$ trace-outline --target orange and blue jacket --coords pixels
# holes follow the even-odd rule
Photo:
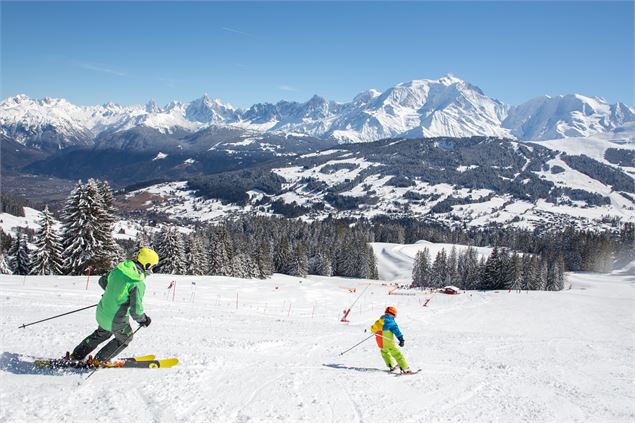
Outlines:
[[[371,331],[376,334],[376,341],[379,348],[390,347],[394,346],[394,340],[393,335],[400,339],[403,336],[393,316],[389,314],[385,314],[371,326]]]

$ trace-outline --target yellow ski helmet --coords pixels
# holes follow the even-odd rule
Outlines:
[[[143,267],[146,272],[149,272],[153,266],[157,265],[159,261],[159,257],[157,253],[153,250],[146,247],[142,247],[137,254],[136,261]]]

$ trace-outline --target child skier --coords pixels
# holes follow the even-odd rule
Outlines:
[[[385,314],[378,319],[371,327],[371,331],[376,334],[376,341],[380,349],[381,355],[391,372],[399,366],[402,373],[412,373],[408,365],[400,350],[395,345],[393,335],[397,337],[400,347],[404,346],[404,338],[395,320],[397,312],[396,308],[390,306],[385,309]],[[393,356],[397,363],[393,364]]]
[[[67,358],[73,360],[82,360],[100,344],[114,335],[114,338],[97,353],[94,360],[98,362],[106,362],[125,349],[132,339],[132,330],[129,323],[129,314],[141,326],[148,327],[152,320],[144,313],[143,304],[143,299],[145,288],[144,280],[158,262],[159,258],[156,252],[150,248],[142,247],[134,260],[127,260],[118,264],[114,269],[99,279],[99,284],[105,291],[97,307],[96,318],[99,326],[95,331],[81,342]]]

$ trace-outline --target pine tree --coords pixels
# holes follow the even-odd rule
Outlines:
[[[0,253],[0,274],[10,275],[12,272],[10,268],[6,259],[6,255],[4,253]]]
[[[104,254],[111,259],[111,266],[125,257],[122,250],[113,238],[113,231],[116,220],[116,213],[117,211],[114,205],[114,197],[110,186],[107,181],[94,180],[90,179],[87,184],[94,184],[95,187],[102,201],[102,208],[101,231],[103,239],[103,246]]]
[[[20,241],[19,241],[21,234],[17,233],[15,237],[11,238],[10,245],[7,252],[7,262],[8,266],[12,273],[15,271],[16,263],[16,258],[20,245]]]
[[[531,281],[532,279],[531,270],[532,272],[531,261],[531,254],[522,254],[522,285],[521,289],[525,290],[529,290],[532,283]]]
[[[479,261],[478,270],[478,276],[477,280],[475,284],[475,289],[482,290],[486,290],[488,284],[486,272],[487,265],[487,261],[485,257],[480,257]]]
[[[437,288],[445,286],[445,283],[448,279],[448,273],[447,254],[444,248],[438,252],[433,263],[432,268],[431,286]]]
[[[514,251],[510,258],[510,264],[511,268],[510,275],[510,279],[508,283],[507,288],[513,290],[521,290],[523,283],[523,264],[520,256]]]
[[[430,256],[429,250],[427,247],[422,250],[418,251],[415,257],[413,268],[413,285],[417,287],[421,287],[430,286],[431,269]]]
[[[209,273],[213,275],[226,276],[233,276],[233,266],[232,257],[230,253],[231,249],[229,245],[229,238],[226,231],[222,229],[214,233],[213,238],[211,252],[211,256],[209,259]]]
[[[500,260],[498,247],[494,247],[490,255],[487,260],[483,273],[483,280],[482,289],[487,290],[493,290],[498,289],[501,284],[502,264],[501,260]]]
[[[157,266],[157,272],[167,274],[186,274],[189,269],[186,263],[184,247],[181,234],[176,230],[172,228],[167,228],[162,232],[162,236],[157,247],[157,253],[159,256],[159,263]]]
[[[497,273],[498,271],[497,278],[498,282],[495,289],[509,289],[509,288],[513,282],[514,275],[513,274],[514,271],[512,261],[508,249],[503,248],[505,249],[501,249],[498,260]]]
[[[153,244],[151,235],[147,232],[145,228],[139,230],[136,235],[135,246],[136,251],[143,247],[149,247],[151,248]]]
[[[273,257],[274,266],[277,273],[289,274],[291,267],[291,260],[292,258],[291,249],[288,238],[284,236],[279,239],[275,247]]]
[[[291,265],[289,273],[290,276],[306,277],[308,273],[308,259],[306,253],[306,249],[303,244],[299,243],[293,251],[292,256]]]
[[[31,274],[36,275],[51,275],[62,274],[63,270],[61,255],[61,245],[59,236],[54,227],[54,221],[47,205],[42,213],[42,217],[39,222],[40,228],[35,234],[35,242],[36,249],[33,255],[33,261],[31,270]]]
[[[357,278],[359,274],[359,266],[355,242],[350,236],[348,239],[341,243],[339,248],[336,253],[337,261],[336,274],[340,276]]]
[[[529,263],[528,282],[528,289],[533,290],[540,290],[544,289],[545,284],[543,278],[543,267],[540,259],[536,256],[532,256]]]
[[[555,286],[555,290],[563,290],[565,287],[565,274],[564,276],[565,268],[565,264],[563,256],[560,254],[556,260],[554,274],[555,272],[556,281]]]
[[[185,274],[196,275],[204,275],[207,271],[207,259],[202,246],[202,241],[197,235],[191,235],[186,238],[187,242],[185,242],[185,263],[186,261],[185,269],[190,269]]]
[[[444,283],[446,285],[452,285],[454,286],[459,284],[458,271],[458,264],[457,251],[455,246],[453,246],[448,257],[447,265],[448,265],[446,280]]]
[[[323,276],[332,276],[333,272],[331,261],[327,254],[320,251],[318,251],[315,256],[311,257],[309,261],[309,273],[311,274]]]
[[[376,259],[373,248],[371,246],[367,246],[368,250],[369,266],[370,272],[368,276],[366,277],[369,279],[378,280],[379,278],[378,269],[376,261]]]
[[[14,264],[13,273],[17,275],[29,275],[31,268],[31,262],[30,251],[28,245],[27,236],[24,234],[16,236],[17,250],[14,259]]]
[[[459,256],[457,264],[457,270],[459,282],[457,286],[463,289],[477,289],[479,284],[479,258],[476,249],[470,246]]]
[[[249,272],[248,261],[248,257],[243,253],[237,253],[232,259],[232,272],[230,276],[241,278],[250,278]]]
[[[62,236],[62,256],[66,259],[65,264],[66,271],[70,274],[82,274],[90,267],[95,274],[104,273],[110,269],[114,258],[109,246],[112,233],[106,233],[105,227],[103,223],[106,214],[103,208],[103,201],[95,182],[82,185],[80,181],[70,195],[61,214],[61,219],[63,227]]]
[[[256,259],[251,256],[252,255],[245,254],[246,260],[245,258],[247,273],[249,278],[263,278],[261,271]]]
[[[271,276],[274,272],[274,268],[273,255],[270,242],[264,239],[260,244],[260,246],[256,253],[256,262],[259,272],[259,278],[267,278]]]

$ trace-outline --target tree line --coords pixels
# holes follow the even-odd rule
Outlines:
[[[274,272],[303,277],[309,274],[331,276],[377,279],[378,275],[374,254],[369,244],[371,233],[365,228],[351,227],[343,223],[319,222],[307,223],[278,218],[254,217],[217,225],[204,226],[189,234],[167,227],[162,228],[151,236],[142,233],[137,243],[154,246],[161,258],[157,271],[164,273],[181,274],[232,276],[247,278],[266,278]]]
[[[6,254],[0,254],[0,272],[24,275],[49,275],[62,274],[77,275],[86,273],[89,269],[94,273],[101,274],[111,269],[112,265],[124,255],[122,248],[115,242],[112,233],[115,217],[114,199],[109,184],[104,181],[90,179],[85,184],[80,181],[69,195],[61,212],[59,228],[47,206],[38,222],[40,228],[32,235],[33,249],[29,248],[29,234],[25,232],[18,233],[11,242]]]
[[[497,290],[501,289],[522,290],[550,290],[554,291],[564,289],[565,279],[564,275],[565,267],[562,255],[548,256],[542,256],[512,252],[505,248],[494,247],[489,257],[479,256],[476,248],[470,247],[458,252],[454,246],[449,253],[443,248],[432,261],[428,247],[418,252],[415,257],[412,275],[412,287],[424,287],[439,288],[449,285],[468,290]]]
[[[413,243],[423,239],[433,242],[480,246],[496,246],[494,258],[480,259],[473,248],[460,252],[446,251],[438,257],[419,257],[412,276],[415,286],[437,286],[454,285],[466,289],[501,289],[519,286],[523,289],[560,289],[563,283],[561,276],[564,271],[610,271],[615,261],[632,259],[635,236],[635,225],[612,222],[614,228],[609,231],[589,231],[572,228],[559,229],[537,228],[533,230],[494,227],[478,228],[447,227],[435,222],[422,220],[377,218],[373,220],[327,219],[312,222],[274,217],[252,216],[213,225],[199,225],[193,231],[161,225],[139,232],[136,241],[113,240],[112,230],[116,217],[112,192],[107,182],[90,179],[85,183],[79,182],[68,197],[57,222],[45,207],[37,232],[24,231],[12,238],[5,235],[1,244],[3,252],[0,256],[0,272],[20,274],[84,274],[89,270],[95,274],[104,273],[127,255],[131,257],[138,246],[150,246],[157,250],[161,259],[157,271],[161,273],[234,276],[248,278],[265,278],[275,272],[298,276],[310,274],[359,278],[378,278],[376,259],[369,242]]]

